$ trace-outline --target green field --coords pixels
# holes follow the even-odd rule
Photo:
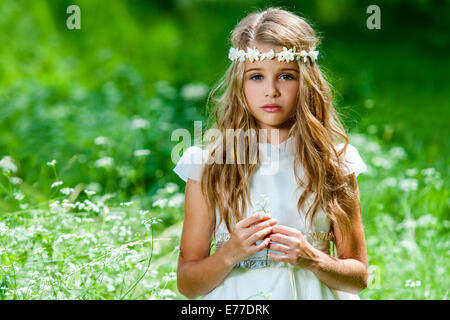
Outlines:
[[[111,1],[107,6],[101,1],[78,1],[81,11],[81,30],[68,30],[66,25],[68,1],[0,1],[0,42],[0,62],[0,282],[0,299],[184,299],[176,289],[176,270],[179,241],[183,217],[184,183],[172,171],[171,151],[178,141],[172,141],[171,134],[176,128],[185,128],[193,134],[195,120],[206,122],[206,95],[228,66],[229,33],[238,21],[253,9],[267,7],[267,1]],[[336,106],[350,134],[350,142],[357,148],[370,170],[358,178],[370,269],[370,286],[359,295],[363,299],[448,299],[450,283],[449,137],[450,99],[447,16],[450,8],[445,2],[423,1],[387,1],[381,6],[382,30],[368,30],[365,25],[367,1],[323,1],[271,2],[308,17],[323,38],[318,61],[336,91]]]

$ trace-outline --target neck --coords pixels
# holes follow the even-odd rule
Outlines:
[[[258,129],[266,129],[264,130],[260,130],[260,141],[263,143],[269,143],[275,145],[281,144],[282,143],[288,139],[289,130],[291,127],[292,123],[289,121],[278,127],[261,127]]]

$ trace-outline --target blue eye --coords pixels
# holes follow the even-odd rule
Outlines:
[[[286,76],[290,78],[285,79],[287,80],[294,79],[291,75],[287,74],[283,74],[282,76]]]
[[[261,77],[261,75],[255,75],[249,78],[252,80],[258,80],[253,78],[255,77]]]
[[[294,79],[294,77],[288,74],[284,74],[280,76],[283,77],[289,77],[287,78],[282,78],[285,80],[289,80]],[[259,78],[257,79],[254,78],[257,77],[262,77],[261,75],[257,74],[258,75],[254,75],[250,77],[250,80],[259,80]]]

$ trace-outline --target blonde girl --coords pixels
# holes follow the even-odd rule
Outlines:
[[[186,183],[184,221],[181,239],[177,276],[178,290],[188,298],[219,299],[359,299],[358,294],[367,287],[368,267],[365,240],[361,217],[357,175],[367,169],[356,148],[352,146],[333,106],[332,93],[318,66],[318,39],[310,25],[301,17],[280,8],[270,8],[260,12],[251,13],[238,23],[231,35],[231,46],[228,58],[232,61],[223,79],[211,93],[210,98],[217,92],[222,93],[214,102],[214,128],[218,133],[204,149],[194,146],[186,149],[174,170]],[[212,241],[216,250],[210,250]],[[235,130],[230,138],[229,130]],[[235,134],[240,130],[246,134]]]

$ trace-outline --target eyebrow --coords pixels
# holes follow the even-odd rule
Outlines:
[[[279,70],[284,71],[290,70],[288,71],[294,71],[299,72],[299,70],[291,68],[283,68]],[[251,72],[249,71],[263,70],[262,68],[251,68],[247,70],[243,73]]]

